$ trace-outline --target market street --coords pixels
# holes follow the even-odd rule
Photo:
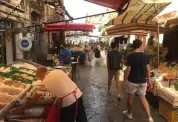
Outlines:
[[[93,60],[93,66],[81,66],[80,68],[80,72],[81,76],[80,80],[77,80],[77,83],[83,92],[84,96],[84,102],[89,122],[130,122],[132,121],[127,120],[122,114],[122,111],[126,109],[126,96],[125,91],[124,93],[122,89],[122,95],[123,99],[120,101],[117,100],[116,95],[117,95],[115,86],[115,82],[113,82],[112,89],[110,93],[107,92],[107,73],[105,63],[103,63],[103,59],[97,61]],[[138,98],[135,97],[135,101],[133,111],[134,111],[133,115],[133,119],[132,122],[141,122],[147,122],[147,118],[145,114],[142,106],[138,99]],[[158,114],[158,110],[151,108],[152,115],[153,117],[155,122],[167,122]]]

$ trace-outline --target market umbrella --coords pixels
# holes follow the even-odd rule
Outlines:
[[[178,9],[177,4],[178,6],[178,0],[174,0],[172,3],[159,14],[154,18],[153,17],[153,21],[157,21],[159,23],[163,23],[168,21],[169,20],[174,19],[178,17]]]
[[[47,24],[44,28],[45,31],[61,31],[59,30],[68,31],[91,31],[96,28],[95,27],[93,24],[88,24],[74,23],[54,23],[52,24]]]

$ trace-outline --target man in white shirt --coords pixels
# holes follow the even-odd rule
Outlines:
[[[48,71],[46,67],[41,67],[37,68],[36,76],[42,81],[42,86],[43,84],[47,91],[53,94],[57,97],[57,104],[60,104],[61,109],[60,112],[60,122],[72,122],[76,121],[77,122],[87,122],[87,119],[83,103],[82,97],[82,93],[75,83],[68,77],[66,73],[65,73],[61,70],[56,70]]]

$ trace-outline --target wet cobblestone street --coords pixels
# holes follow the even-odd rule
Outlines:
[[[103,62],[104,62],[104,59],[99,60],[94,60],[92,64],[94,66],[81,66],[80,68],[80,72],[81,76],[80,80],[77,80],[77,83],[81,89],[83,93],[84,100],[84,104],[86,109],[88,120],[90,122],[147,122],[147,118],[145,114],[142,106],[140,102],[136,96],[135,98],[133,112],[133,119],[132,121],[128,120],[122,115],[122,111],[126,109],[126,98],[127,98],[126,94],[123,89],[122,92],[121,90],[123,100],[119,101],[116,97],[117,93],[116,90],[115,83],[113,80],[112,88],[110,93],[107,92],[107,72],[106,67]],[[152,115],[154,119],[155,122],[167,122],[158,114],[158,110],[151,108]]]

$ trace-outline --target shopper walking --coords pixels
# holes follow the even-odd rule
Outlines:
[[[128,119],[132,119],[132,110],[134,98],[135,93],[138,95],[143,106],[148,117],[148,122],[153,122],[153,120],[151,116],[150,111],[149,105],[146,98],[145,98],[147,86],[147,83],[151,88],[150,75],[150,69],[149,67],[148,56],[142,52],[145,51],[141,48],[142,44],[142,43],[140,40],[136,39],[133,43],[133,48],[135,49],[132,53],[128,55],[127,60],[127,68],[125,74],[123,85],[124,88],[126,88],[126,92],[128,93],[127,107],[127,111],[123,111],[123,113]],[[146,79],[147,77],[147,81]]]
[[[56,105],[57,103],[59,107],[60,106],[59,117],[60,115],[60,122],[75,122],[73,121],[80,122],[87,122],[87,119],[83,103],[82,97],[82,93],[76,84],[68,77],[66,73],[65,73],[61,70],[56,70],[48,71],[47,68],[43,67],[41,67],[37,68],[36,76],[42,81],[40,84],[36,84],[38,85],[43,85],[46,89],[49,92],[55,95],[57,99],[56,100]]]
[[[108,91],[109,91],[112,84],[112,82],[113,76],[114,76],[116,83],[116,85],[118,93],[118,98],[121,99],[120,90],[120,86],[119,73],[121,69],[122,59],[122,55],[120,51],[118,51],[117,44],[116,42],[112,42],[111,45],[112,50],[109,53],[108,51],[107,57],[107,61],[108,77]]]

